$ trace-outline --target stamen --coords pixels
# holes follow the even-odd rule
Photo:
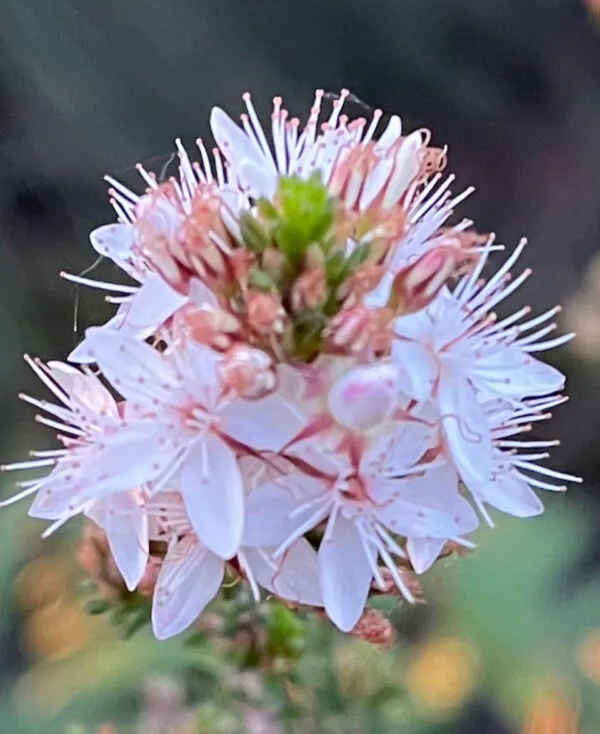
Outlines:
[[[476,494],[472,494],[473,499],[479,511],[487,524],[491,528],[495,528],[495,524],[483,502]]]
[[[515,465],[523,469],[527,470],[546,476],[557,479],[561,479],[567,481],[577,483],[582,483],[582,478],[571,474],[559,472],[546,467],[531,463],[518,457],[514,462]]]
[[[137,293],[140,287],[128,286],[102,281],[94,280],[71,274],[61,270],[59,276],[68,281],[93,288],[120,293],[127,293],[132,294]]]
[[[0,502],[0,507],[4,508],[12,505],[31,495],[36,493],[42,485],[36,482],[30,486],[18,493],[7,499]]]
[[[375,544],[372,538],[373,533],[371,527],[367,528],[366,525],[357,520],[356,525],[362,546],[366,556],[373,576],[377,585],[382,591],[387,587],[377,562],[377,552]]]
[[[202,167],[198,166],[196,171],[200,176],[201,180],[205,183],[209,183],[213,181],[212,168],[207,151],[201,138],[197,138],[196,144],[200,152],[202,163]]]
[[[154,173],[150,173],[140,164],[136,164],[136,168],[138,172],[151,189],[155,189],[159,187]]]
[[[403,580],[396,564],[392,558],[384,544],[377,536],[373,536],[374,543],[375,543],[380,555],[391,574],[398,588],[402,594],[409,603],[415,603],[415,598]]]
[[[273,158],[272,153],[267,140],[262,126],[254,108],[250,94],[247,92],[242,95],[242,98],[246,106],[253,129],[258,140],[263,153],[267,159],[273,166],[276,170],[275,162]]]
[[[0,465],[0,471],[9,471],[26,470],[56,465],[56,458],[45,458],[47,459],[30,460]]]
[[[261,598],[260,591],[254,575],[243,551],[238,549],[237,557],[240,567],[247,579],[255,603],[259,603]],[[270,560],[267,555],[263,553],[264,560],[270,564]]]
[[[570,341],[575,337],[575,333],[572,332],[548,341],[526,346],[525,351],[529,353],[534,353],[555,348],[564,344]]]
[[[330,506],[334,500],[329,499],[329,501],[312,514],[293,531],[277,548],[272,555],[273,560],[281,557],[285,551],[289,549],[292,544],[307,532],[312,529],[328,515]]]

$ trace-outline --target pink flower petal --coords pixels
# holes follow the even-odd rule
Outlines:
[[[164,390],[163,385],[171,386],[174,382],[173,371],[168,362],[159,352],[148,344],[137,340],[130,336],[96,327],[92,327],[86,331],[86,339],[90,352],[89,356],[99,365],[104,375],[122,396],[133,401],[143,399],[147,394],[145,386],[149,383],[155,388],[168,395],[168,391]]]
[[[132,250],[134,243],[134,228],[132,224],[126,223],[111,223],[97,228],[90,233],[90,241],[95,251],[99,254],[110,259],[117,265],[134,278],[138,279],[139,273],[137,268],[131,263],[132,257]]]
[[[416,400],[423,401],[431,397],[438,377],[438,367],[433,357],[427,349],[419,343],[402,339],[395,339],[392,345],[392,358],[399,371],[398,383],[401,390]]]
[[[470,504],[458,492],[456,471],[449,465],[428,470],[424,476],[395,480],[388,480],[379,484],[373,484],[371,494],[381,507],[375,513],[378,519],[393,531],[407,537],[453,538],[471,532],[478,526],[477,516]]]

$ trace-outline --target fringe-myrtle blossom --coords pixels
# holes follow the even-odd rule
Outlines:
[[[3,466],[4,470],[44,470],[42,477],[21,482],[18,493],[3,504],[33,496],[30,515],[51,521],[47,534],[81,513],[100,526],[127,589],[153,593],[152,625],[157,638],[168,638],[191,625],[231,574],[248,583],[255,600],[267,592],[293,605],[320,607],[344,632],[359,628],[370,593],[387,593],[393,583],[408,602],[417,599],[415,578],[451,549],[473,548],[468,536],[482,519],[493,526],[490,508],[523,518],[543,512],[538,490],[562,490],[577,478],[544,465],[553,442],[530,439],[526,433],[563,401],[564,375],[535,356],[563,344],[573,335],[554,336],[557,307],[533,317],[527,307],[499,319],[494,310],[525,282],[531,271],[510,277],[525,244],[523,240],[494,274],[488,275],[495,239],[472,232],[469,219],[447,222],[472,189],[452,195],[453,176],[443,176],[448,150],[431,146],[428,130],[404,133],[397,115],[382,126],[383,112],[351,120],[344,112],[348,91],[342,90],[328,117],[323,115],[324,92],[318,90],[305,125],[287,113],[279,96],[274,99],[269,132],[262,125],[248,93],[240,125],[217,107],[210,118],[216,146],[211,156],[201,140],[195,162],[177,139],[178,175],[163,181],[139,165],[143,191],[135,192],[108,176],[110,199],[119,221],[99,227],[89,237],[96,252],[117,264],[135,283],[128,286],[62,273],[68,281],[105,290],[118,310],[106,324],[91,326],[66,363],[26,360],[53,398],[21,397],[42,412],[38,420],[56,431],[60,449],[33,452],[31,460]]]

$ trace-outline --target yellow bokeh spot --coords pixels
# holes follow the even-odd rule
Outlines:
[[[596,684],[600,686],[600,630],[596,630],[588,635],[583,641],[578,650],[577,655],[578,664],[585,675]]]
[[[97,627],[95,620],[84,614],[81,608],[81,600],[60,597],[52,602],[41,607],[32,613],[25,622],[23,635],[26,647],[36,656],[55,659],[69,655],[83,648],[89,641],[94,631]]]
[[[466,702],[475,688],[479,664],[477,654],[473,646],[462,640],[454,638],[441,638],[429,642],[420,648],[407,666],[406,675],[406,683],[410,694],[415,703],[428,713],[435,715],[440,715],[458,708]]]
[[[31,610],[46,604],[54,602],[67,589],[72,566],[66,560],[54,555],[37,557],[24,567],[15,580],[13,591],[18,604],[26,610]]]

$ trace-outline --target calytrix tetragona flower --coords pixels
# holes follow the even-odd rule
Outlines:
[[[22,396],[47,415],[38,420],[57,430],[60,447],[3,468],[48,470],[46,476],[21,483],[19,492],[4,504],[32,495],[31,515],[52,521],[48,533],[80,513],[99,524],[127,588],[153,594],[152,619],[156,637],[168,637],[188,627],[220,590],[225,576],[248,584],[256,600],[263,590],[295,605],[322,607],[339,629],[352,630],[362,618],[369,594],[396,591],[409,601],[416,599],[417,579],[443,555],[473,544],[466,536],[478,526],[478,513],[491,525],[490,507],[523,519],[543,512],[537,490],[559,490],[577,478],[544,465],[552,443],[522,436],[563,400],[564,375],[535,356],[572,338],[551,336],[558,307],[532,318],[527,307],[499,320],[494,309],[526,281],[529,270],[513,278],[510,273],[525,245],[522,241],[495,274],[487,275],[495,238],[474,233],[467,218],[449,226],[454,209],[472,190],[452,196],[453,175],[442,177],[448,151],[431,145],[429,131],[404,132],[396,115],[382,125],[383,112],[352,120],[344,112],[349,93],[344,89],[325,115],[326,96],[318,90],[305,126],[274,99],[269,132],[263,128],[249,94],[239,124],[217,107],[210,118],[217,146],[211,160],[201,140],[195,162],[177,140],[178,174],[164,181],[139,166],[145,190],[137,193],[109,177],[111,201],[120,221],[97,228],[90,237],[94,250],[119,266],[134,283],[126,286],[65,274],[70,281],[106,290],[119,309],[108,323],[90,328],[69,359],[86,367],[26,360],[57,401]]]

